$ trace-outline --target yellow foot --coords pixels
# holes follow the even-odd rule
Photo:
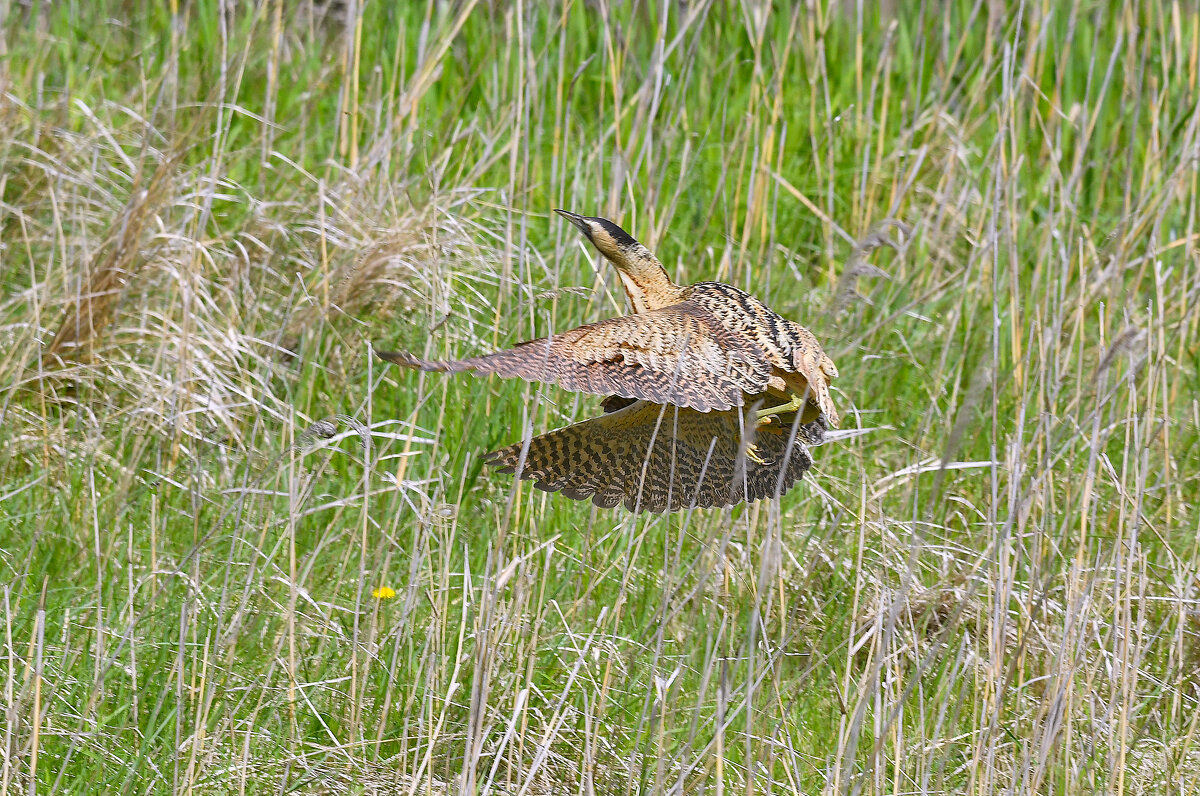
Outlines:
[[[747,447],[746,454],[748,459],[762,466],[767,466],[768,463],[758,455],[757,446],[752,444]]]
[[[765,428],[771,424],[771,420],[769,417],[756,422],[756,433],[761,434],[771,434],[777,436],[782,436],[785,431],[777,425],[773,428]],[[770,466],[775,460],[767,461],[760,454],[757,444],[752,443],[747,446],[746,455],[748,459],[762,466]]]

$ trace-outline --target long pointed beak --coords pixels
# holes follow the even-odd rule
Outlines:
[[[590,231],[588,223],[583,216],[561,209],[555,209],[554,211],[569,221],[581,231],[586,236],[590,239]]]

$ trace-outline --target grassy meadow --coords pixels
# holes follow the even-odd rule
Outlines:
[[[0,794],[656,794],[1197,793],[1200,782],[1200,13],[1193,2],[898,0],[888,3],[643,0],[449,1],[0,0]],[[372,359],[371,342],[432,357],[465,356],[626,311],[619,280],[552,207],[615,218],[655,250],[678,281],[727,280],[814,330],[838,366],[842,434],[814,450],[814,471],[778,502],[645,517],[545,494],[482,467],[486,451],[598,412],[598,399],[514,381],[404,372]]]

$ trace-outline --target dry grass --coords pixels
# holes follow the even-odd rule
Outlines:
[[[1197,789],[1200,390],[1199,13],[1187,4],[896,2],[882,15],[870,4],[650,3],[330,3],[0,3],[0,581],[2,588],[0,792],[240,793],[1186,793]],[[373,340],[432,354],[477,352],[623,310],[615,275],[550,214],[554,206],[620,217],[684,280],[727,279],[813,327],[838,363],[845,433],[816,451],[818,475],[777,503],[654,519],[599,511],[481,472],[481,452],[592,411],[590,399],[526,385],[385,370],[368,355]]]

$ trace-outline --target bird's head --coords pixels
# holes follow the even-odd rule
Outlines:
[[[660,261],[645,247],[614,222],[600,217],[588,217],[562,210],[554,211],[568,220],[582,232],[601,254],[615,265],[626,293],[635,312],[641,312],[674,303],[682,299],[682,289],[675,285],[667,275]]]
[[[626,259],[638,249],[643,248],[632,236],[615,223],[605,218],[584,216],[556,208],[555,212],[567,219],[606,257],[616,263]]]

